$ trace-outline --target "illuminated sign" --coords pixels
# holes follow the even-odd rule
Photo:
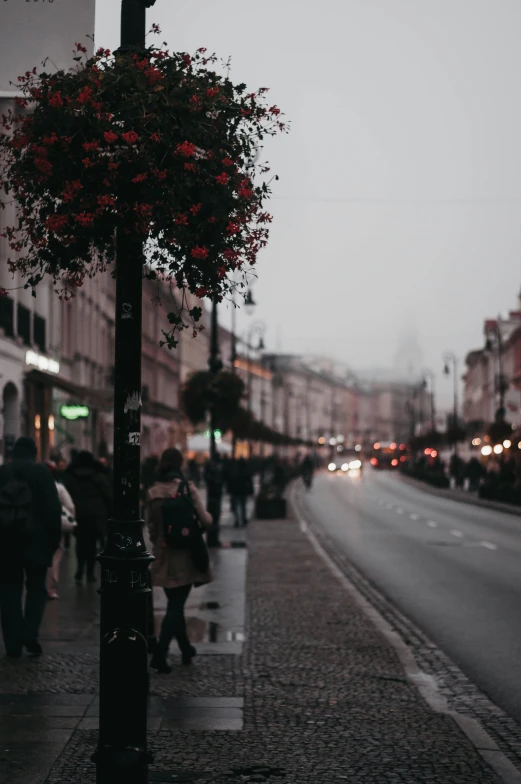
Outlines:
[[[86,418],[90,415],[90,410],[88,406],[84,405],[76,404],[70,404],[66,405],[60,405],[60,415],[64,418],[68,420],[76,420],[82,418]]]
[[[36,353],[36,352],[30,350],[26,352],[25,359],[26,364],[37,368],[42,371],[46,371],[54,374],[58,374],[60,370],[60,365],[57,361]]]

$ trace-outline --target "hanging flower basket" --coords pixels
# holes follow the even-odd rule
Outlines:
[[[20,271],[32,289],[49,273],[62,296],[69,297],[84,280],[115,261],[115,230],[122,231],[144,242],[144,274],[153,279],[159,276],[200,297],[223,298],[235,284],[228,273],[247,272],[255,264],[259,251],[267,244],[270,216],[263,207],[271,192],[267,166],[253,163],[263,138],[285,130],[278,107],[269,105],[264,87],[253,93],[216,72],[216,58],[199,49],[194,56],[151,46],[142,53],[112,53],[101,49],[88,60],[83,46],[78,43],[75,70],[36,74],[36,69],[19,78],[18,111],[4,118],[0,145],[4,202],[12,200],[16,206],[16,223],[5,231],[12,253],[8,266],[12,272]],[[170,346],[175,345],[175,331],[186,325],[186,312],[171,313],[172,332],[164,336]],[[194,307],[188,320],[197,321],[202,311]]]
[[[183,387],[181,394],[183,409],[189,420],[195,425],[202,423],[206,418],[213,406],[215,410],[215,425],[224,432],[229,430],[240,409],[240,402],[244,394],[245,388],[244,383],[240,377],[227,371],[222,371],[215,375],[208,371],[198,371],[189,376]]]

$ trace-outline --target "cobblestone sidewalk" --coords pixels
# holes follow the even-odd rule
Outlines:
[[[158,700],[164,708],[150,725],[150,746],[155,759],[150,774],[150,781],[283,781],[289,784],[327,784],[342,781],[365,784],[436,782],[440,784],[498,784],[498,780],[450,717],[434,713],[406,679],[394,650],[355,604],[294,522],[259,522],[252,524],[248,538],[247,642],[241,654],[200,657],[190,672],[177,667],[171,676],[152,676],[152,703]],[[77,729],[47,778],[48,784],[94,783],[94,773],[88,761],[97,737],[93,729]],[[223,728],[210,730],[198,724],[193,705],[185,719],[172,719],[167,706],[181,705],[186,694],[198,696],[201,704],[213,705],[223,720]]]

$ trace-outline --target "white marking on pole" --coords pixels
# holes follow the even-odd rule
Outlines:
[[[420,519],[420,515],[416,514],[410,514],[410,519],[415,521]]]
[[[125,415],[129,411],[136,411],[140,409],[142,405],[141,395],[137,390],[130,395],[127,396],[124,407],[124,411]]]
[[[438,523],[435,521],[430,520],[430,521],[427,522],[427,526],[434,528],[438,527]]]
[[[462,538],[464,535],[461,531],[454,529],[450,531],[451,535],[456,536],[454,537]]]
[[[497,550],[497,545],[487,541],[480,541],[479,544],[483,547],[490,550]]]

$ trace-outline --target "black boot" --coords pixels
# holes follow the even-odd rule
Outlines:
[[[190,645],[189,647],[183,650],[182,655],[182,661],[183,665],[187,666],[191,664],[193,658],[196,656],[197,652],[194,646]]]
[[[172,672],[172,668],[167,662],[165,653],[157,649],[150,662],[150,667],[156,670],[160,674],[169,674]]]

